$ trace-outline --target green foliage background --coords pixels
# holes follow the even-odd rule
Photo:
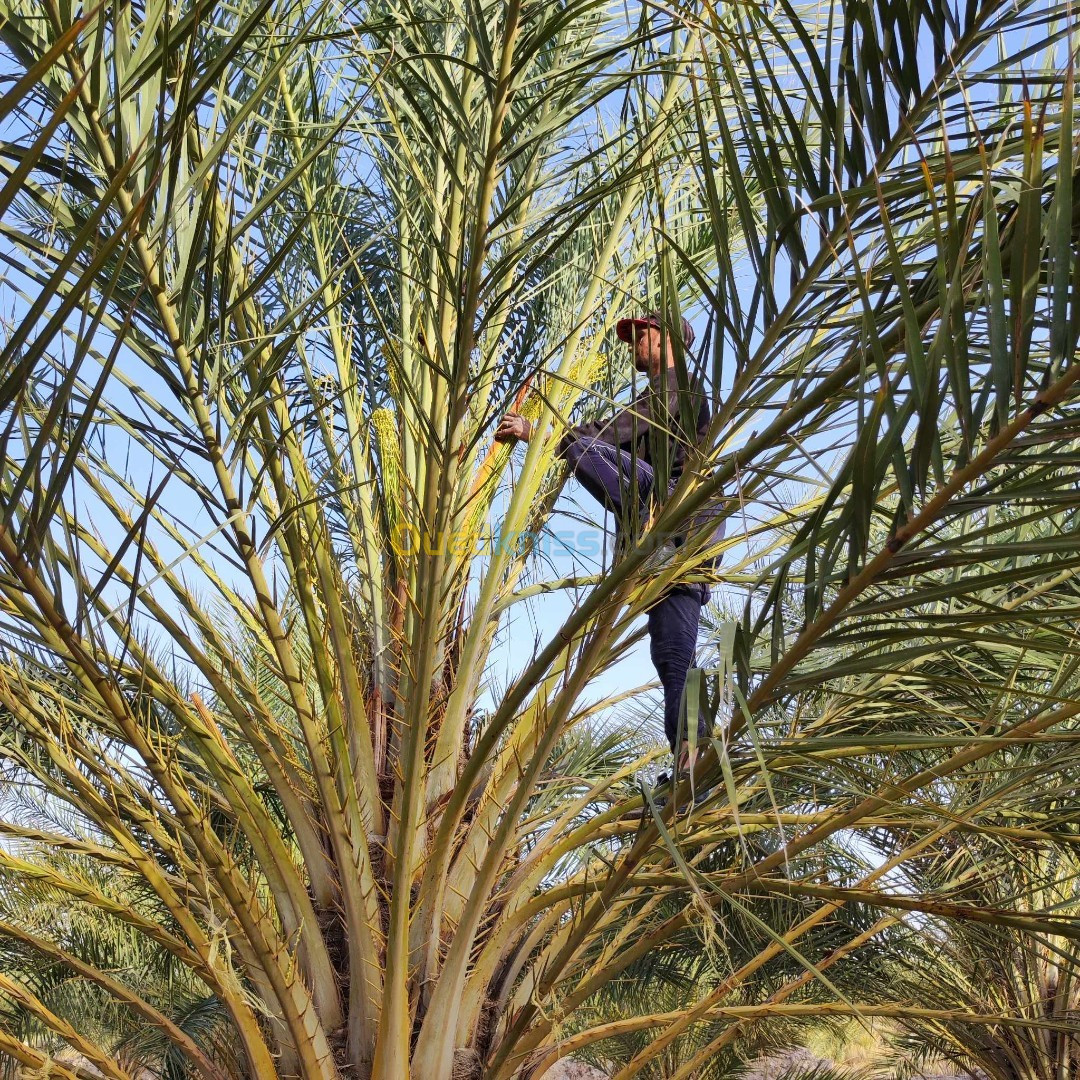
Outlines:
[[[1077,751],[1076,530],[1078,263],[1072,7],[1044,1],[637,6],[625,10],[590,0],[383,4],[242,0],[191,4],[3,0],[0,225],[6,329],[0,360],[0,755],[5,765],[0,854],[0,1055],[25,1075],[297,1078],[538,1077],[556,1058],[578,1052],[613,1065],[613,1076],[693,1077],[822,1017],[888,1017],[932,1050],[1010,1078],[1074,1073],[1072,861]],[[477,538],[542,529],[565,481],[553,447],[573,416],[607,407],[624,380],[612,322],[636,305],[691,313],[706,333],[679,368],[708,376],[716,419],[644,539],[684,529],[704,507],[729,520],[720,552],[698,534],[659,568],[644,541],[593,577],[539,580],[527,546],[478,552]],[[718,721],[691,780],[662,808],[642,786],[651,749],[594,729],[590,684],[626,651],[656,595],[720,553],[715,668],[690,692]],[[496,635],[533,595],[569,590],[573,610],[545,640],[513,651],[513,676],[490,712],[480,710]],[[514,404],[535,424],[525,455],[490,442],[495,421]],[[993,980],[977,985],[984,955],[1002,958]]]

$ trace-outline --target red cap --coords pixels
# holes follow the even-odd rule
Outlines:
[[[662,320],[659,312],[651,312],[642,317],[620,319],[616,324],[616,336],[621,340],[628,343],[633,341],[633,329],[651,327],[659,329],[662,327]],[[685,316],[682,320],[682,340],[684,347],[690,347],[693,343],[695,336],[693,328]]]

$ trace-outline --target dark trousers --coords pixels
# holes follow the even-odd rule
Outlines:
[[[695,583],[672,586],[647,612],[651,659],[663,686],[665,732],[672,751],[676,752],[682,698],[688,671],[694,659],[702,605],[708,598],[708,586]],[[649,499],[656,478],[652,466],[628,453],[594,438],[572,441],[564,456],[576,478],[588,492],[615,514],[619,539],[624,542],[647,516]],[[704,717],[699,715],[697,722],[698,736],[703,739],[707,735]]]

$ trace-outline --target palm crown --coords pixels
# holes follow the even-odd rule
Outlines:
[[[206,1076],[512,1077],[632,1028],[656,1033],[619,1072],[630,1077],[693,1024],[720,1025],[681,1077],[762,1017],[865,1010],[827,974],[908,909],[973,920],[974,905],[890,891],[890,871],[966,830],[997,828],[1002,843],[1057,842],[1008,816],[1033,810],[1008,782],[986,786],[984,771],[1035,739],[1054,739],[1046,776],[1067,776],[1074,752],[1073,566],[1076,213],[1070,14],[1065,6],[973,0],[969,5],[682,7],[626,19],[592,0],[343,7],[275,1],[75,8],[65,0],[6,0],[1,30],[14,74],[0,106],[7,133],[0,207],[12,320],[3,353],[0,591],[7,646],[0,683],[5,759],[55,821],[8,817],[0,863],[12,900],[5,932],[159,1032],[173,1059]],[[666,585],[714,553],[693,542],[657,573],[641,544],[595,581],[530,582],[529,545],[478,545],[484,533],[535,535],[562,488],[552,437],[589,396],[611,397],[610,328],[632,296],[677,314],[695,295],[711,325],[700,355],[718,405],[706,442],[648,529],[669,533],[724,495],[728,618],[708,699],[725,730],[694,776],[711,794],[688,816],[632,790],[637,758],[596,762],[584,784],[549,783],[589,714],[588,685],[626,648],[638,616]],[[236,1035],[234,1059],[181,1023],[159,990],[74,952],[64,930],[16,914],[27,881],[153,946]],[[745,951],[692,1006],[582,1026],[580,1006],[688,929],[718,933],[739,919],[749,928]],[[0,983],[9,1007],[0,1049],[25,1067],[77,1075],[48,1057],[64,1041],[110,1078],[131,1076],[126,1039],[58,1004],[15,963]],[[511,611],[543,589],[578,587],[578,602],[560,627],[526,656],[489,714],[477,710],[494,636]],[[494,421],[515,404],[535,429],[518,471],[510,447],[488,446]],[[883,865],[837,854],[864,829],[904,839]],[[1023,933],[1061,932],[1050,914],[992,916]],[[730,998],[765,970],[780,972],[767,994],[733,1006]],[[889,918],[833,918],[859,904]],[[759,892],[791,901],[754,912]]]

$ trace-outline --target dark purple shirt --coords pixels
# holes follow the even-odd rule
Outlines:
[[[709,401],[700,381],[690,379],[688,416],[697,416],[692,438],[687,438],[682,421],[681,398],[676,368],[672,365],[666,369],[667,380],[667,415],[664,415],[664,402],[659,393],[660,380],[650,377],[648,387],[609,419],[584,423],[573,427],[561,438],[556,453],[562,457],[572,441],[593,438],[634,454],[639,459],[658,469],[661,463],[653,460],[653,441],[650,437],[650,428],[655,424],[655,439],[667,434],[670,476],[673,480],[681,474],[689,446],[702,441],[711,420]]]

